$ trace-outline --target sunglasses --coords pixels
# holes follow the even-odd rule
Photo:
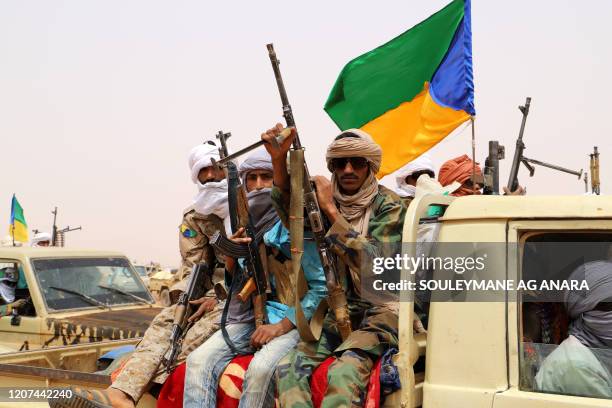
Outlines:
[[[368,160],[362,157],[347,157],[343,158],[333,158],[331,161],[331,165],[334,170],[340,170],[346,168],[346,164],[350,162],[352,168],[357,170],[362,169],[368,166]]]

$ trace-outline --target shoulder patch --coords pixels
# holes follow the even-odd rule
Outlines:
[[[197,236],[197,232],[195,230],[191,229],[186,225],[185,224],[181,224],[180,229],[181,234],[185,237],[188,238],[193,238]]]

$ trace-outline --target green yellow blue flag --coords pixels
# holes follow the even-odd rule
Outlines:
[[[15,195],[13,195],[11,205],[11,216],[10,220],[9,233],[14,241],[25,242],[29,242],[27,224],[24,216],[23,209],[17,199]]]
[[[383,150],[383,159],[378,178],[391,173],[431,148],[475,114],[472,62],[471,11],[470,0],[454,0],[444,8],[417,25],[388,42],[350,61],[342,70],[326,102],[324,109],[341,130],[360,128],[370,134]]]

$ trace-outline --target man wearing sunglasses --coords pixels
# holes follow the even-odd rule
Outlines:
[[[327,233],[327,239],[337,259],[338,271],[343,280],[351,317],[353,333],[343,342],[336,327],[333,313],[328,313],[320,340],[314,343],[301,342],[298,347],[281,361],[277,370],[279,399],[282,407],[311,406],[310,380],[313,370],[330,356],[337,357],[328,370],[328,387],[320,407],[353,406],[362,406],[373,363],[392,347],[398,347],[398,327],[397,302],[387,303],[364,297],[361,284],[365,274],[371,274],[373,257],[381,256],[383,245],[401,244],[405,208],[396,194],[378,183],[375,176],[381,166],[382,150],[365,131],[357,129],[350,129],[340,134],[327,149],[326,158],[328,169],[332,172],[331,181],[322,176],[314,177],[320,207],[331,225]],[[276,149],[266,143],[273,160],[275,186],[272,195],[283,220],[287,220],[290,184],[286,157],[295,132]],[[281,132],[283,126],[279,124],[262,135],[262,139],[269,142]]]

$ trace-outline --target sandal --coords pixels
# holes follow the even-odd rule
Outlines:
[[[89,390],[84,388],[74,386],[70,386],[71,396],[62,398],[50,399],[48,401],[51,408],[113,408],[105,390],[101,390],[93,389]]]

